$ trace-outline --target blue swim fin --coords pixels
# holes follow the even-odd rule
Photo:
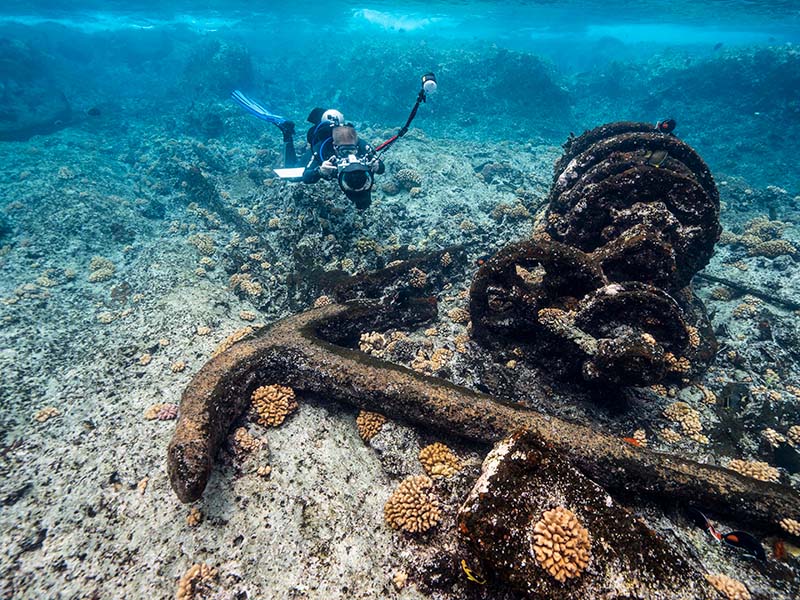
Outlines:
[[[244,109],[254,116],[261,119],[275,124],[279,126],[288,120],[285,118],[274,114],[268,111],[267,109],[257,102],[248,97],[239,90],[234,90],[231,95],[232,99],[238,103]]]

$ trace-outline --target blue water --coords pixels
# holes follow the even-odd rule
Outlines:
[[[797,105],[800,2],[702,2],[547,2],[326,2],[299,9],[295,2],[271,2],[258,8],[244,2],[161,2],[157,3],[93,2],[6,2],[0,10],[0,38],[16,40],[31,49],[38,76],[52,80],[51,93],[64,93],[72,110],[81,113],[95,105],[125,103],[125,116],[186,109],[185,104],[226,97],[229,86],[244,87],[279,110],[294,115],[306,114],[308,103],[338,103],[361,122],[394,127],[406,116],[420,74],[433,69],[440,76],[440,95],[431,105],[427,128],[433,134],[473,139],[488,136],[512,139],[541,136],[559,142],[570,132],[615,119],[655,120],[673,112],[689,142],[702,143],[708,137],[711,162],[730,171],[743,156],[749,162],[748,145],[734,156],[715,158],[719,136],[754,137],[758,144],[775,145],[779,162],[800,121]],[[220,41],[242,45],[253,68],[240,72],[192,74],[191,55],[201,45]],[[4,90],[28,85],[12,59],[3,64]],[[788,185],[784,166],[748,173],[761,181]]]

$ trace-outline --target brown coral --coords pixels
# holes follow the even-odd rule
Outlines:
[[[56,407],[50,406],[46,406],[35,413],[33,418],[38,422],[42,423],[47,421],[52,418],[57,416],[61,413]]]
[[[447,312],[450,319],[455,323],[467,323],[470,319],[470,315],[468,311],[462,308],[454,308]]]
[[[253,333],[258,328],[255,326],[246,326],[237,330],[224,339],[216,348],[212,353],[212,358],[226,351],[236,343]]]
[[[694,409],[686,403],[681,401],[676,401],[668,406],[664,411],[664,415],[669,419],[680,424],[684,434],[701,443],[708,443],[708,438],[701,433],[702,429],[699,412]]]
[[[451,449],[444,444],[437,442],[420,449],[419,459],[426,472],[432,477],[437,478],[450,477],[460,471],[461,467],[461,462]]]
[[[427,282],[427,274],[423,271],[416,267],[413,267],[409,272],[409,283],[412,287],[417,288],[421,288],[425,286]]]
[[[115,264],[110,260],[101,256],[96,256],[91,259],[89,267],[90,269],[90,273],[88,277],[88,282],[101,282],[110,279],[115,274]]]
[[[188,527],[195,527],[199,525],[203,520],[203,514],[198,507],[192,507],[186,519]]]
[[[315,299],[313,306],[315,308],[320,308],[324,306],[331,305],[332,301],[330,297],[326,295],[322,295]]]
[[[387,420],[386,417],[378,413],[361,410],[358,415],[356,421],[357,427],[361,438],[365,441],[371,440],[380,430]]]
[[[591,556],[591,544],[588,531],[578,520],[575,514],[567,508],[559,506],[544,513],[539,521],[534,524],[531,542],[532,551],[537,562],[552,576],[558,581],[562,583],[568,578],[573,578],[579,576],[587,566]]]
[[[648,444],[646,433],[644,429],[638,429],[633,432],[631,437],[642,447],[646,447]]]
[[[794,519],[788,518],[783,518],[779,523],[782,528],[790,534],[795,536],[800,537],[800,522]]]
[[[261,447],[261,441],[250,433],[248,431],[245,427],[240,427],[235,430],[232,439],[232,443],[234,450],[240,458],[244,455],[257,450]]]
[[[264,426],[277,426],[281,425],[289,414],[298,408],[294,392],[291,388],[279,385],[269,385],[257,388],[253,393],[251,397],[253,408],[257,415],[257,419],[258,423]]]
[[[380,358],[384,356],[388,341],[383,334],[376,332],[369,332],[361,335],[359,342],[359,349],[362,351]]]
[[[794,446],[800,446],[800,425],[794,425],[788,428],[787,435],[788,441]]]
[[[398,171],[395,175],[395,180],[400,188],[406,190],[410,190],[415,187],[420,187],[422,183],[422,178],[419,172],[413,169],[407,168]]]
[[[762,461],[749,461],[737,459],[733,459],[726,467],[741,474],[761,481],[778,483],[780,475],[778,469]]]
[[[786,442],[786,437],[781,434],[775,430],[771,428],[766,428],[760,433],[764,439],[771,447],[776,448],[780,446],[781,444]]]
[[[210,566],[203,563],[199,563],[191,566],[181,578],[178,583],[175,600],[195,600],[198,594],[203,594],[209,590],[214,581],[217,577],[217,570]]]
[[[747,253],[751,256],[760,256],[770,258],[775,258],[782,255],[789,255],[793,256],[798,252],[793,244],[786,240],[779,239],[761,242],[749,248]]]
[[[751,596],[744,584],[723,574],[704,575],[708,582],[725,597],[729,600],[750,600]]]
[[[441,514],[438,503],[429,491],[433,484],[432,480],[428,476],[422,475],[418,476],[410,476],[403,480],[395,491],[389,498],[384,507],[385,520],[392,528],[414,533],[427,531],[436,525],[441,519]]]

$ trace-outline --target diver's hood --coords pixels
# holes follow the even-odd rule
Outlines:
[[[316,107],[308,114],[307,121],[313,125],[316,125],[320,123],[323,114],[325,113],[326,109],[322,108]]]

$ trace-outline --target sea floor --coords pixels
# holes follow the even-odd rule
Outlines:
[[[0,593],[3,598],[171,598],[191,565],[204,562],[218,570],[206,598],[424,598],[412,575],[427,541],[402,535],[384,524],[383,505],[402,477],[423,472],[416,455],[431,439],[428,433],[390,422],[369,444],[358,435],[355,410],[318,398],[299,398],[299,410],[276,429],[243,423],[263,444],[247,458],[226,448],[202,501],[190,507],[178,502],[166,475],[166,450],[175,421],[144,418],[151,405],[178,403],[183,389],[221,341],[241,327],[270,322],[308,307],[325,291],[325,271],[342,275],[381,267],[404,252],[466,244],[469,263],[440,295],[440,315],[435,332],[408,332],[417,346],[451,347],[467,327],[447,315],[454,308],[466,308],[465,294],[476,259],[530,234],[535,213],[543,205],[559,146],[517,143],[473,144],[429,137],[415,129],[386,157],[390,168],[379,185],[396,180],[400,189],[379,190],[369,211],[359,215],[335,189],[287,184],[268,177],[277,156],[277,135],[249,143],[232,139],[200,141],[132,126],[123,136],[108,136],[108,129],[93,125],[0,146],[0,210],[12,229],[0,241],[0,508]],[[705,462],[725,465],[728,458],[770,459],[761,431],[769,427],[783,435],[800,421],[800,267],[795,258],[800,236],[800,197],[778,188],[752,188],[742,176],[717,173],[724,227],[740,237],[724,237],[712,262],[695,282],[697,293],[706,302],[722,349],[701,384],[652,391],[653,407],[620,415],[593,416],[585,404],[549,407],[556,413],[597,421],[623,437],[643,428],[652,447]],[[781,579],[717,545],[675,515],[649,505],[640,508],[654,529],[675,531],[709,571],[726,573],[745,582],[755,598],[790,598],[797,593],[796,558],[781,564]],[[662,411],[678,398],[699,412],[709,444],[659,434],[674,427]],[[467,493],[486,449],[448,440],[466,466],[450,488],[453,500]],[[475,385],[455,351],[450,372],[461,384]],[[730,382],[745,385],[745,402],[733,406],[725,401]],[[411,168],[421,179],[406,189],[397,173]],[[783,470],[784,482],[800,489],[800,476]],[[785,239],[784,253],[758,243]],[[722,284],[702,275],[738,282],[741,289]],[[366,138],[382,139],[384,131],[365,131]],[[711,390],[718,402],[711,404],[701,390]],[[773,226],[752,225],[757,217],[773,222]],[[458,597],[436,590],[433,597]],[[444,511],[454,515],[456,499]]]

